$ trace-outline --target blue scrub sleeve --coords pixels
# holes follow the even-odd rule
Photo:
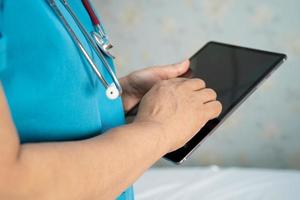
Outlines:
[[[4,4],[4,0],[0,0],[0,80],[1,78],[1,74],[4,69],[6,66],[6,42],[5,38],[3,34],[3,12]]]
[[[0,36],[0,81],[1,79],[1,75],[4,70],[6,66],[6,41],[4,37],[2,36]]]
[[[0,0],[0,37],[3,29],[3,16],[4,4],[4,0]]]

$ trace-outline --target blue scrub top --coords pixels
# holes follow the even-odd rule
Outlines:
[[[53,141],[61,141],[80,140],[98,135],[114,127],[119,126],[125,123],[122,102],[120,98],[116,100],[110,100],[106,97],[104,88],[74,43],[70,36],[45,0],[4,0],[4,12],[0,14],[0,78],[22,143]],[[111,79],[100,60],[96,56],[71,17],[57,0],[65,16],[86,48],[96,61],[105,78],[111,83]],[[70,4],[84,25],[90,32],[94,29],[89,17],[80,0],[69,0]],[[117,199],[122,200],[133,200],[133,191],[131,186]],[[109,62],[113,65],[112,59],[107,58]],[[4,18],[3,27],[2,22]]]

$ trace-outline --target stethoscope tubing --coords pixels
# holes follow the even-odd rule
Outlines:
[[[89,1],[90,0],[81,0],[82,3],[86,9],[90,17],[93,24],[97,31],[100,35],[101,37],[105,37],[106,39],[106,34],[105,34],[99,19],[98,18],[91,5]]]
[[[120,94],[122,93],[122,89],[116,76],[109,64],[103,55],[100,51],[100,50],[94,42],[93,40],[78,18],[69,5],[67,1],[68,0],[60,0],[63,4],[67,10],[73,18],[75,22],[78,26],[84,35],[87,40],[88,40],[95,51],[98,57],[100,58],[104,65],[107,71],[108,71],[120,93]],[[96,67],[96,69],[100,75],[100,73],[99,70]]]
[[[56,0],[48,0],[49,3],[52,8],[56,14],[60,19],[74,41],[77,46],[83,54],[92,68],[95,73],[106,89],[110,88],[111,86],[104,78],[89,54],[72,29],[70,25],[67,21],[58,7],[55,1]],[[84,36],[89,42],[95,52],[102,62],[103,62],[104,66],[109,73],[112,79],[115,86],[119,92],[120,96],[122,93],[122,88],[115,74],[101,51],[94,42],[93,40],[76,15],[71,8],[66,0],[60,0],[61,2],[72,17]]]
[[[92,67],[94,71],[98,77],[101,81],[103,85],[107,87],[109,85],[106,80],[102,77],[101,72],[100,74],[97,68],[90,57],[80,41],[74,32],[65,18],[55,3],[54,4],[50,4],[53,9],[55,12],[60,18],[62,22],[66,28],[66,29],[69,33],[77,46],[81,51],[87,59],[87,60]],[[54,2],[54,0],[49,0],[52,2]]]
[[[96,29],[99,29],[99,33],[103,36],[105,37],[105,34],[100,23],[100,21],[97,16],[92,7],[89,1],[90,0],[81,0],[81,1],[88,13],[94,26],[98,28]]]

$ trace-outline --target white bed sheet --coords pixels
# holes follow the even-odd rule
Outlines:
[[[284,170],[250,169],[233,168],[223,169],[222,169],[215,166],[207,168],[172,168],[152,169],[147,172],[139,179],[135,185],[136,200],[220,200],[300,200],[300,171]]]

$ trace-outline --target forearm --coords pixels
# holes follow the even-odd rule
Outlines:
[[[129,186],[146,170],[156,161],[167,152],[159,139],[160,129],[153,125],[135,123],[114,129],[101,136],[89,140],[74,142],[39,144],[30,144],[21,146],[19,157],[14,167],[11,168],[9,179],[14,185],[8,186],[7,189],[13,189],[10,194],[8,190],[6,195],[12,195],[10,199],[16,199],[21,194],[20,199],[66,199],[110,199],[114,198]]]

